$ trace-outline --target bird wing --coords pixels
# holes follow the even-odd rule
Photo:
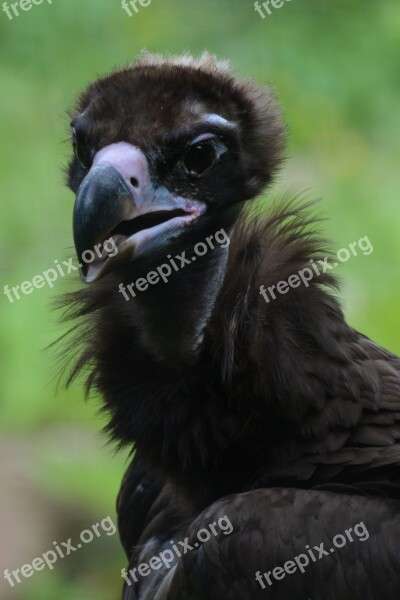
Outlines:
[[[338,490],[341,485],[344,491],[353,493],[362,492],[400,499],[400,360],[396,357],[353,330],[349,330],[349,360],[340,365],[332,364],[331,370],[323,368],[318,376],[318,361],[314,361],[313,376],[320,384],[322,402],[319,410],[311,410],[305,415],[299,428],[306,440],[303,457],[264,469],[254,487],[269,485],[294,485]]]
[[[196,600],[208,598],[244,599],[272,598],[276,600],[355,600],[384,598],[390,600],[397,598],[400,590],[400,555],[398,546],[400,529],[399,502],[387,502],[377,499],[339,495],[328,492],[275,488],[260,490],[226,498],[207,510],[191,527],[193,541],[200,526],[216,520],[221,515],[228,515],[233,527],[232,534],[211,539],[207,544],[187,555],[177,568],[169,598],[192,598]],[[257,571],[262,574],[261,583],[255,580]]]
[[[322,600],[378,600],[397,600],[400,592],[400,556],[399,547],[400,523],[399,502],[316,490],[275,488],[256,490],[242,494],[228,496],[206,509],[188,528],[184,554],[161,572],[153,569],[137,583],[125,587],[124,600]],[[152,541],[141,559],[147,563],[165,549],[165,544]],[[229,529],[217,530],[220,520],[231,525]]]

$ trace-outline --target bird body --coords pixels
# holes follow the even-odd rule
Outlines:
[[[197,60],[190,57],[166,59],[145,54],[133,66],[92,84],[80,99],[72,120],[75,154],[69,169],[69,185],[77,194],[74,216],[74,233],[78,256],[97,242],[112,239],[119,249],[118,256],[108,255],[81,273],[90,286],[67,297],[70,316],[79,319],[72,348],[82,348],[70,378],[88,367],[88,386],[100,391],[109,420],[107,430],[118,443],[136,449],[124,479],[118,501],[120,535],[129,560],[123,599],[229,599],[352,600],[396,599],[400,592],[400,359],[348,326],[333,293],[337,282],[327,271],[266,303],[260,290],[284,280],[327,257],[326,243],[314,234],[309,205],[288,199],[271,209],[248,210],[248,204],[272,179],[281,161],[285,133],[273,94],[250,81],[233,77],[227,66],[206,55]],[[174,554],[169,565],[151,559],[183,546],[190,551]],[[208,542],[199,544],[198,531],[213,526]],[[232,531],[214,531],[228,521]],[[126,296],[135,280],[135,295]]]

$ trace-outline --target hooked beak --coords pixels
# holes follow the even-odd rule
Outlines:
[[[81,184],[76,197],[73,220],[74,241],[80,265],[81,277],[87,284],[99,279],[123,263],[135,260],[162,246],[177,236],[207,209],[203,203],[175,196],[165,188],[154,188],[149,176],[147,159],[139,149],[125,142],[121,142],[102,149],[96,156],[91,169]]]

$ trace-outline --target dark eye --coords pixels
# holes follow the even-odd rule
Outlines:
[[[186,154],[183,161],[186,168],[192,176],[199,177],[214,164],[217,158],[217,151],[214,143],[210,141],[204,142],[192,145]]]
[[[82,166],[87,169],[90,165],[90,155],[85,146],[83,138],[82,140],[82,135],[79,134],[75,127],[72,127],[72,141],[73,145],[74,153],[76,157]]]

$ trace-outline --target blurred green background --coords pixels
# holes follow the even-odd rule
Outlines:
[[[263,20],[254,10],[253,0],[152,0],[151,5],[130,17],[122,10],[120,0],[54,0],[51,6],[46,2],[10,20],[0,11],[1,116],[0,131],[0,273],[3,286],[21,284],[73,254],[71,226],[72,195],[63,185],[62,167],[70,155],[67,111],[78,92],[95,77],[128,62],[143,48],[172,53],[210,51],[229,58],[237,71],[275,86],[290,130],[288,161],[272,192],[275,197],[289,190],[307,190],[310,197],[321,198],[319,209],[335,251],[367,235],[375,250],[370,256],[357,255],[336,270],[343,283],[343,303],[349,323],[395,352],[400,353],[399,297],[400,231],[399,185],[400,181],[400,5],[397,0],[334,0],[291,0]],[[0,596],[4,600],[108,600],[119,597],[121,582],[119,571],[126,564],[116,536],[103,536],[74,555],[11,588],[3,579],[3,569],[16,569],[52,547],[53,540],[63,541],[108,515],[115,519],[114,506],[127,455],[116,455],[100,432],[103,423],[96,397],[84,403],[81,382],[68,391],[56,391],[57,359],[44,348],[64,331],[49,305],[55,296],[75,286],[72,276],[57,281],[53,289],[43,288],[11,304],[2,293],[0,300]]]

